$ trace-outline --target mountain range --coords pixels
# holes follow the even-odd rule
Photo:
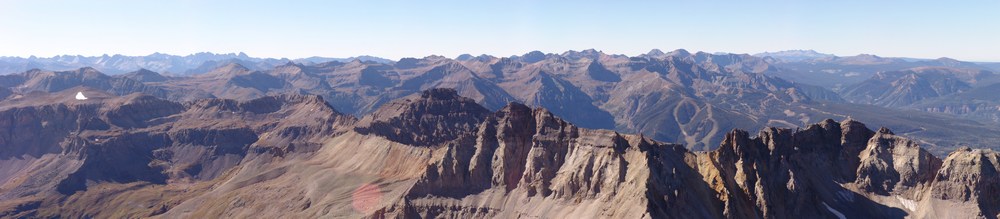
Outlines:
[[[534,52],[512,57],[464,56],[454,59],[437,56],[406,58],[393,62],[364,61],[357,59],[348,62],[332,61],[309,65],[289,61],[261,71],[242,62],[212,63],[200,73],[186,76],[171,76],[145,70],[116,75],[103,75],[98,69],[88,67],[67,71],[30,70],[22,73],[0,76],[0,86],[7,87],[12,98],[35,91],[54,92],[77,86],[96,88],[117,95],[141,93],[173,101],[190,101],[207,98],[246,100],[272,95],[289,93],[318,95],[341,112],[357,116],[366,115],[391,100],[432,88],[452,88],[491,110],[496,110],[510,102],[519,102],[529,106],[547,108],[557,115],[582,127],[608,129],[629,133],[641,133],[659,141],[683,143],[689,148],[702,150],[713,149],[722,141],[726,130],[736,129],[757,130],[767,127],[801,128],[826,118],[843,119],[852,118],[874,122],[899,130],[900,134],[923,141],[929,149],[940,155],[962,146],[989,147],[1000,138],[1000,129],[993,120],[982,121],[980,117],[996,116],[988,111],[960,114],[939,113],[932,107],[914,108],[922,99],[953,94],[971,89],[970,80],[987,82],[995,74],[987,71],[963,72],[946,67],[934,68],[939,77],[954,77],[957,84],[944,90],[924,86],[911,88],[891,81],[858,84],[838,92],[828,88],[784,79],[780,75],[797,73],[781,66],[784,62],[768,57],[732,54],[714,54],[677,50],[667,53],[657,50],[639,56],[609,55],[593,49],[553,54]],[[889,91],[883,84],[890,87],[899,84],[900,93],[876,94]],[[898,104],[881,104],[889,99],[904,99]],[[904,73],[885,73],[879,75],[900,75]]]
[[[179,103],[142,94],[120,96],[85,87],[77,87],[54,93],[33,93],[33,99],[5,103],[0,110],[2,156],[0,160],[0,217],[163,217],[370,217],[374,218],[481,217],[748,218],[927,218],[995,218],[999,212],[1000,153],[986,149],[960,148],[942,159],[884,127],[874,131],[860,122],[824,120],[801,129],[765,128],[755,136],[741,130],[727,131],[721,144],[712,151],[690,151],[682,145],[660,142],[645,136],[578,127],[547,110],[512,102],[493,111],[452,89],[431,89],[392,100],[360,119],[338,112],[317,95],[277,95],[242,101],[212,98]],[[66,98],[77,91],[91,94],[86,101]]]
[[[405,58],[395,61],[373,58],[290,60],[248,58],[245,54],[213,55],[203,61],[131,70],[142,57],[119,57],[120,62],[78,61],[73,65],[45,63],[50,69],[33,68],[0,76],[0,159],[0,218],[269,217],[462,217],[763,218],[1000,218],[1000,165],[996,142],[1000,142],[1000,99],[991,94],[1000,87],[997,74],[986,65],[949,59],[919,60],[865,55],[841,57],[809,51],[776,52],[758,55],[655,50],[636,56],[608,54],[593,49],[555,54],[536,51],[512,57],[477,56]],[[163,55],[165,60],[193,60],[196,55],[182,57]],[[881,127],[873,130],[858,120]]]
[[[109,55],[95,56],[69,55],[61,55],[47,58],[31,56],[26,58],[18,57],[0,57],[0,75],[23,72],[31,69],[64,70],[71,70],[86,67],[91,67],[109,74],[121,74],[144,69],[174,75],[185,75],[203,73],[205,69],[210,69],[230,63],[239,63],[249,67],[264,69],[291,61],[308,64],[336,61],[344,62],[357,59],[365,61],[386,62],[391,62],[391,60],[370,56],[362,56],[347,58],[312,57],[292,60],[285,58],[261,58],[251,57],[244,53],[232,53],[222,54],[204,52],[184,56],[172,55],[159,53],[143,56]]]

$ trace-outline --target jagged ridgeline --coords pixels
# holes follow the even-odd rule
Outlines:
[[[552,218],[954,218],[996,218],[1000,212],[1000,154],[990,150],[962,148],[940,159],[917,143],[883,128],[874,131],[856,120],[827,120],[798,129],[764,128],[756,136],[741,130],[725,131],[718,147],[710,151],[690,151],[684,145],[660,142],[648,136],[579,127],[548,110],[514,102],[493,108],[484,106],[452,89],[431,89],[388,101],[360,119],[338,112],[319,95],[267,95],[251,100],[209,99],[177,102],[140,94],[118,96],[96,89],[77,87],[54,93],[39,93],[0,105],[0,144],[0,217],[131,218],[135,217],[192,218],[246,217],[495,218],[537,217]],[[88,94],[86,101],[72,98],[78,91]]]
[[[369,59],[327,60],[269,60],[249,58],[238,54],[219,56],[203,54],[186,57],[155,56],[136,59],[125,57],[92,57],[96,60],[122,60],[89,67],[77,68],[91,60],[83,57],[63,57],[56,60],[82,60],[74,65],[41,65],[65,70],[25,70],[18,73],[0,76],[0,100],[17,99],[35,92],[59,92],[82,86],[119,96],[140,93],[175,102],[217,98],[246,101],[268,96],[291,94],[316,95],[344,114],[362,117],[373,113],[389,102],[433,88],[451,88],[489,111],[496,111],[514,101],[536,108],[546,108],[557,116],[580,127],[642,134],[658,141],[679,143],[692,150],[712,150],[719,146],[728,131],[733,129],[758,130],[768,127],[798,128],[830,118],[840,120],[852,118],[893,128],[898,134],[918,141],[938,157],[963,146],[982,148],[995,147],[1000,140],[999,111],[1000,101],[990,95],[1000,86],[987,86],[1000,80],[1000,76],[973,63],[945,60],[915,62],[870,56],[836,57],[807,53],[808,61],[793,62],[744,54],[716,54],[678,50],[667,52],[656,50],[636,56],[608,54],[593,49],[552,54],[536,52],[510,57],[479,56],[404,58],[397,61]],[[156,71],[140,70],[125,73],[121,69],[158,62]],[[843,86],[835,93],[832,88],[804,84],[835,81]],[[204,63],[181,74],[174,67],[186,66],[201,59]],[[835,78],[861,79],[853,85]]]

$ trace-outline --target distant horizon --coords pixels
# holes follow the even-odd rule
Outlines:
[[[868,53],[886,57],[945,58],[971,61],[1000,61],[1000,44],[996,39],[1000,34],[1000,0],[959,1],[798,1],[776,0],[723,2],[711,1],[660,1],[642,0],[623,2],[595,1],[540,1],[522,0],[500,1],[411,1],[389,0],[354,1],[325,1],[309,0],[276,2],[223,0],[213,1],[131,1],[127,0],[81,1],[37,0],[32,1],[0,0],[0,56],[47,57],[63,54],[98,56],[108,52],[139,56],[156,52],[171,54],[189,54],[201,51],[243,52],[264,57],[347,57],[365,54],[393,59],[434,54],[452,57],[465,53],[504,56],[523,54],[530,51],[564,51],[583,48],[600,48],[610,54],[641,54],[652,48],[689,48],[693,51],[722,52],[741,54],[807,48],[843,56]]]
[[[887,56],[871,53],[862,53],[851,55],[828,53],[811,49],[796,49],[773,51],[767,51],[751,53],[740,53],[720,51],[709,51],[691,50],[682,48],[676,49],[664,49],[654,48],[641,53],[632,54],[616,53],[607,52],[604,50],[593,48],[568,50],[557,52],[552,52],[537,50],[533,50],[518,54],[507,55],[483,54],[464,53],[453,55],[430,54],[417,57],[413,56],[395,57],[390,57],[377,55],[365,54],[342,57],[316,55],[304,57],[283,57],[261,56],[254,55],[246,52],[215,52],[205,51],[186,54],[177,54],[161,52],[155,52],[144,55],[139,55],[115,53],[103,53],[98,55],[78,54],[64,54],[49,56],[32,55],[28,56],[0,56],[0,58],[17,58],[28,59],[33,56],[36,58],[53,58],[61,56],[76,56],[89,57],[114,56],[118,55],[132,57],[148,56],[158,54],[183,57],[205,53],[219,55],[237,55],[244,54],[248,57],[252,58],[284,60],[282,59],[294,60],[314,58],[347,59],[363,57],[369,57],[385,59],[397,61],[403,58],[420,58],[432,56],[442,56],[447,58],[454,59],[462,55],[470,55],[474,56],[487,55],[497,57],[502,57],[521,56],[534,51],[539,51],[545,54],[561,54],[565,52],[576,51],[583,51],[593,49],[609,55],[625,55],[631,57],[645,54],[655,49],[661,50],[666,53],[678,50],[684,50],[693,53],[702,52],[714,54],[720,53],[733,54],[755,55],[763,53],[772,53],[794,51],[813,51],[820,54],[833,55],[837,57],[847,57],[863,55],[873,55],[884,58],[895,58],[916,59],[931,60],[943,58],[948,58],[968,62],[981,62],[985,63],[994,62],[1000,62],[1000,59],[994,60],[968,60],[945,56],[937,57],[892,56]]]

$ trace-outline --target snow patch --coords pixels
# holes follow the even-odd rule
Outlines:
[[[917,202],[913,200],[907,199],[900,196],[895,196],[900,203],[906,208],[910,211],[915,211],[917,204]]]
[[[823,206],[827,208],[831,213],[835,214],[838,218],[842,219],[846,219],[846,216],[842,213],[831,207],[824,202],[821,202]]]
[[[76,100],[85,100],[89,99],[81,92],[78,92],[75,97]]]

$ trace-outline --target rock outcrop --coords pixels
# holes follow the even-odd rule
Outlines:
[[[940,170],[935,177],[930,189],[931,198],[960,203],[977,203],[978,210],[974,207],[963,209],[953,209],[943,208],[933,211],[927,211],[932,215],[942,217],[953,217],[972,216],[990,218],[1000,217],[1000,179],[1000,153],[991,150],[963,148],[949,154]]]
[[[360,120],[355,130],[362,134],[372,134],[384,137],[400,143],[412,145],[425,146],[436,145],[444,142],[453,140],[461,135],[473,132],[479,122],[490,112],[471,99],[459,96],[454,89],[432,89],[420,93],[411,95],[385,104],[376,111]]]

